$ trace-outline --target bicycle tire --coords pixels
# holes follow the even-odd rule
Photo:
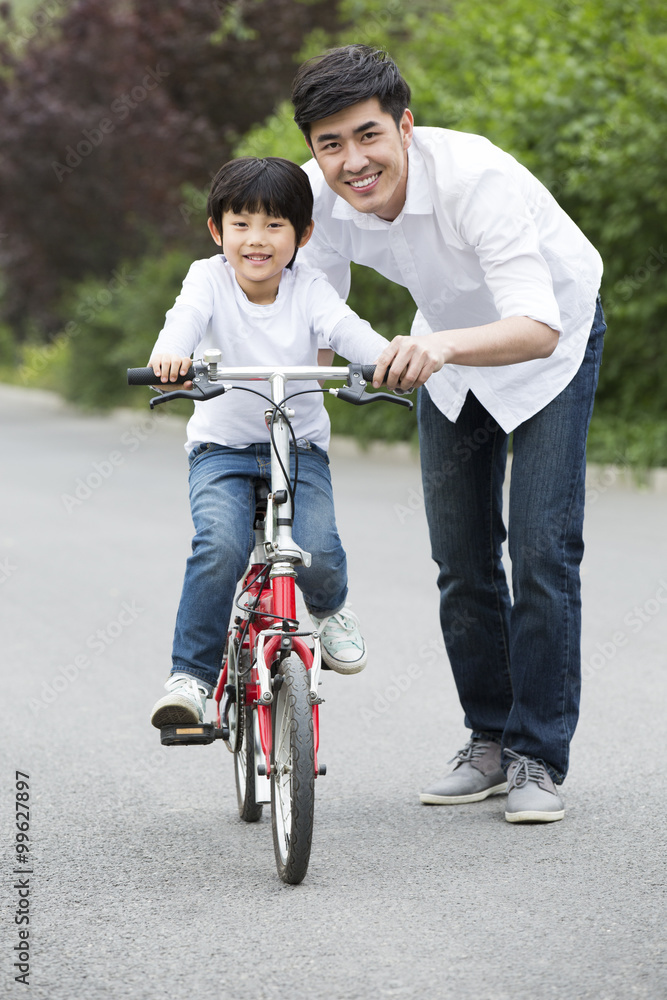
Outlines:
[[[229,751],[236,754],[242,743],[245,719],[244,710],[244,679],[241,675],[249,661],[247,651],[242,650],[238,660],[228,654],[227,658],[227,667],[228,671],[227,682],[235,688],[235,697],[228,710],[229,739],[226,744]]]
[[[282,680],[276,691],[272,709],[273,746],[272,750],[271,805],[274,848],[278,875],[287,884],[299,884],[307,872],[311,851],[314,815],[314,741],[312,707],[308,698],[309,687],[307,670],[297,657],[282,661],[277,674]]]
[[[256,822],[261,819],[263,811],[263,804],[256,802],[256,783],[257,779],[255,747],[254,712],[253,707],[243,704],[242,710],[243,720],[243,730],[240,744],[234,755],[234,765],[239,815],[242,820],[249,823]]]

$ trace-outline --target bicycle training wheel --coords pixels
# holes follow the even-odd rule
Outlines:
[[[282,680],[275,687],[275,697],[272,710],[273,737],[271,795],[273,840],[278,873],[283,881],[290,884],[300,884],[307,871],[311,849],[314,813],[314,746],[312,709],[308,696],[309,688],[307,671],[299,659],[291,658],[282,662],[276,676]]]
[[[257,777],[256,768],[254,712],[253,708],[242,702],[240,708],[243,718],[243,728],[242,737],[237,750],[234,755],[234,763],[238,806],[240,818],[246,822],[256,822],[261,819],[263,808],[262,804],[256,802],[256,785]]]

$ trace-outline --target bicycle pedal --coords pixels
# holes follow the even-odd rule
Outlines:
[[[226,725],[219,729],[211,723],[205,723],[197,725],[167,725],[160,728],[160,736],[162,745],[168,746],[185,745],[207,745],[218,739],[229,740],[229,729]]]

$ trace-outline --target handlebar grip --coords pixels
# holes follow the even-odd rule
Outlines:
[[[157,377],[151,367],[139,368],[132,368],[127,370],[128,384],[133,385],[162,385],[166,388],[167,386],[181,384],[194,379],[195,375],[195,371],[192,365],[185,376],[179,376],[175,382],[161,383],[160,377]]]
[[[362,365],[361,369],[363,378],[365,381],[372,382],[375,373],[376,367],[375,365]]]

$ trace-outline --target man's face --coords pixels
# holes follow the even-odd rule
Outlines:
[[[330,188],[360,213],[372,213],[390,221],[398,216],[405,202],[408,164],[407,150],[412,141],[414,121],[410,110],[405,111],[398,128],[390,114],[382,111],[377,97],[354,105],[328,117],[312,123],[310,131],[310,146]]]

